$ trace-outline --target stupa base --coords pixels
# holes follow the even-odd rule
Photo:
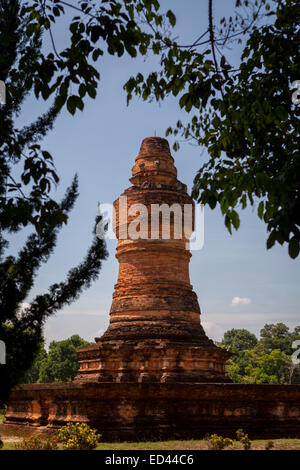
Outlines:
[[[236,429],[241,428],[248,432],[251,439],[258,438],[300,437],[300,385],[269,385],[214,383],[84,383],[67,383],[34,384],[20,386],[12,391],[6,415],[5,429],[16,428],[27,430],[51,431],[70,422],[84,422],[98,429],[102,436],[103,441],[124,441],[178,439],[197,439],[209,434],[216,433],[234,438]]]
[[[223,383],[232,381],[225,374],[225,362],[229,355],[227,351],[216,346],[206,337],[199,336],[198,341],[183,341],[162,339],[124,340],[118,340],[104,341],[100,339],[93,345],[80,349],[78,353],[80,368],[75,382],[132,382],[136,383],[151,382],[159,382],[163,383],[174,382],[218,382]]]

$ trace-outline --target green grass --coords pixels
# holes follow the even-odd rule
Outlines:
[[[208,450],[208,442],[205,440],[190,440],[188,441],[172,441],[150,442],[142,442],[104,443],[100,443],[95,450],[105,451],[106,450]],[[274,439],[274,450],[300,450],[300,439]],[[256,440],[252,441],[252,450],[264,450],[267,440]],[[228,447],[227,450],[243,450],[242,445],[238,442],[234,442],[232,446]],[[15,450],[14,442],[4,443],[3,450]]]
[[[186,441],[170,441],[148,442],[128,443],[130,442],[116,443],[100,443],[96,450],[208,450],[208,440],[188,440]],[[274,439],[274,449],[279,450],[300,450],[300,439]],[[256,450],[265,450],[265,443],[269,440],[252,440],[252,448]],[[227,448],[234,450],[242,450],[243,448],[241,442],[234,441],[233,445]]]
[[[110,443],[100,442],[96,449],[101,451],[110,450],[208,450],[208,440],[186,440],[184,441],[174,440],[168,441],[146,442],[124,442]],[[271,439],[274,443],[273,450],[300,450],[300,439]],[[10,436],[6,437],[2,435],[2,439],[4,442],[3,450],[15,450],[15,444],[18,440],[20,443],[20,436],[16,437]],[[252,450],[265,450],[265,445],[268,440],[252,440]],[[233,445],[227,448],[229,450],[243,450],[241,442],[234,441]]]
[[[5,443],[2,449],[0,450],[15,450],[14,444],[12,443]]]

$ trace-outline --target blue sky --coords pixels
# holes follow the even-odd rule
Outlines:
[[[55,195],[59,199],[76,171],[79,175],[80,195],[66,227],[61,231],[55,252],[47,264],[41,268],[28,301],[36,294],[44,292],[51,283],[63,280],[68,270],[79,262],[84,256],[92,237],[91,233],[98,202],[112,203],[130,184],[131,169],[143,138],[154,135],[164,137],[166,128],[187,117],[174,99],[168,99],[163,104],[145,103],[135,98],[127,108],[125,92],[121,89],[127,79],[139,71],[145,74],[156,66],[156,60],[151,57],[147,59],[130,59],[127,55],[120,59],[105,55],[99,62],[101,81],[97,98],[87,100],[84,111],[74,117],[64,111],[57,120],[53,131],[48,135],[43,144],[52,154],[61,180]],[[256,209],[250,208],[241,213],[241,228],[231,236],[226,229],[219,209],[205,208],[205,242],[202,250],[194,251],[190,265],[191,281],[197,294],[202,312],[201,321],[210,337],[218,341],[225,331],[232,328],[246,328],[257,335],[265,323],[274,323],[282,321],[292,328],[299,323],[300,290],[299,285],[299,260],[290,260],[286,247],[276,246],[269,251],[265,248],[266,228],[256,215]],[[45,336],[47,341],[63,339],[77,333],[87,340],[91,340],[105,330],[109,321],[109,313],[114,285],[117,281],[118,265],[115,256],[116,241],[108,241],[109,259],[105,261],[98,280],[77,301],[48,320],[45,326]],[[182,37],[182,42],[188,43],[207,28],[207,0],[163,0],[162,6],[173,10],[177,17],[176,33]],[[183,143],[179,152],[173,153],[180,180],[188,185],[189,191],[196,172],[207,155],[202,149]],[[43,103],[29,98],[21,117],[23,121],[28,122],[36,117],[43,108]],[[229,14],[234,0],[216,0],[215,5],[216,17]],[[55,29],[55,38],[58,48],[63,47],[65,39],[66,19]],[[23,235],[19,234],[12,239],[12,250],[17,251],[22,245]],[[235,49],[229,52],[233,60],[237,59],[239,51]],[[232,306],[232,300],[236,297],[249,300],[243,302],[238,300]],[[168,143],[174,144],[171,137]]]

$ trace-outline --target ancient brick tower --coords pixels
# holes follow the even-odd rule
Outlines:
[[[122,202],[126,201],[127,220],[119,212],[120,198],[114,204],[117,222],[115,227],[118,243],[116,256],[119,262],[119,273],[111,307],[109,327],[101,338],[96,338],[96,344],[79,350],[80,369],[75,381],[133,382],[230,382],[225,376],[225,362],[229,355],[225,350],[217,347],[206,335],[200,323],[200,310],[196,295],[193,291],[190,283],[189,272],[190,251],[185,247],[192,231],[193,219],[190,227],[182,227],[183,237],[175,236],[174,217],[171,221],[170,238],[162,237],[163,217],[160,221],[158,238],[151,238],[150,223],[148,232],[143,234],[143,238],[132,239],[127,235],[129,223],[135,218],[129,212],[133,204],[144,204],[150,215],[152,204],[179,204],[183,210],[185,204],[193,205],[192,200],[186,190],[186,186],[177,180],[177,173],[167,140],[155,136],[144,139],[134,165],[130,181],[133,185],[122,194]]]
[[[31,434],[34,429],[49,431],[72,422],[87,423],[102,434],[104,442],[121,441],[180,439],[199,439],[211,432],[234,437],[237,428],[246,429],[253,438],[300,437],[300,385],[233,384],[225,377],[224,366],[229,354],[207,338],[200,323],[200,311],[197,298],[190,284],[188,267],[190,255],[186,242],[192,229],[184,222],[184,238],[178,236],[179,230],[170,230],[171,237],[163,236],[164,219],[158,220],[159,232],[157,238],[143,230],[141,238],[133,238],[130,229],[131,221],[135,221],[135,210],[131,214],[132,204],[140,204],[140,209],[165,202],[166,206],[192,204],[185,186],[177,180],[177,172],[166,140],[152,137],[144,140],[134,166],[131,181],[133,185],[123,193],[115,203],[116,213],[119,209],[119,202],[124,200],[129,217],[118,217],[115,229],[118,238],[117,255],[119,263],[119,273],[110,313],[110,324],[105,334],[92,345],[79,351],[80,371],[73,382],[20,385],[11,391],[5,423],[0,425],[0,432],[6,427],[12,435],[23,434],[26,428]],[[171,224],[171,229],[179,227],[174,214]]]

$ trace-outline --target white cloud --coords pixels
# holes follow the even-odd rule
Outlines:
[[[239,305],[246,305],[251,303],[251,299],[247,297],[243,298],[237,296],[232,299],[231,306],[234,306],[232,307]]]

